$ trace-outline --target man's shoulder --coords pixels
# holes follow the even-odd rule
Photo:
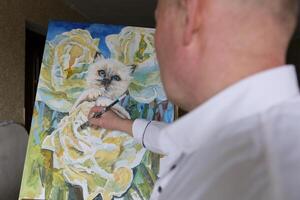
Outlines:
[[[236,148],[232,145],[232,141],[241,143],[249,145],[243,145],[243,148],[247,151],[262,149],[266,149],[271,148],[270,146],[278,145],[277,147],[283,148],[290,147],[293,145],[295,146],[295,150],[298,145],[300,147],[300,96],[290,100],[274,106],[265,111],[233,122],[227,125],[214,133],[216,136],[213,138],[220,138],[213,142],[220,146],[220,148],[229,148],[226,146],[230,146],[230,148]]]
[[[296,199],[293,197],[299,196],[300,192],[295,186],[300,183],[300,98],[275,106],[264,112],[234,122],[215,132],[209,141],[208,141],[191,154],[185,155],[178,166],[179,170],[174,177],[173,182],[166,190],[167,195],[172,194],[173,199],[239,199],[243,196],[246,199],[272,199],[274,190],[274,184],[281,187],[282,195],[288,199]],[[290,185],[291,182],[298,183],[295,185]],[[193,193],[193,197],[188,195]]]
[[[300,97],[297,97],[290,100],[274,106],[267,110],[267,111],[260,114],[263,120],[271,121],[273,122],[277,122],[275,121],[282,123],[277,123],[275,124],[279,125],[283,123],[282,122],[285,122],[289,119],[299,119],[300,115]],[[296,123],[298,125],[300,126],[300,123]]]
[[[269,139],[272,139],[274,143],[276,141],[284,144],[284,141],[288,140],[299,139],[300,133],[300,97],[298,97],[272,107],[265,112],[261,113],[257,116],[259,121],[259,132]]]
[[[291,132],[298,131],[300,136],[300,96],[290,100],[274,106],[264,111],[238,120],[226,125],[216,132],[215,134],[219,135],[223,135],[225,137],[232,135],[232,137],[245,137],[250,131],[255,138],[259,135],[262,136],[262,134],[271,132],[275,133],[282,132],[287,132],[288,130]]]

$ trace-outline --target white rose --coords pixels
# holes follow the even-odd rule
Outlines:
[[[51,41],[47,41],[46,43],[40,75],[40,80],[37,95],[38,93],[37,99],[46,103],[51,109],[62,112],[68,112],[72,105],[86,85],[85,77],[88,67],[93,61],[98,49],[99,39],[93,39],[88,31],[80,29],[73,29],[72,31],[63,33],[57,36]]]
[[[46,137],[42,145],[42,149],[46,149],[53,152],[53,168],[62,170],[65,181],[73,185],[77,185],[81,187],[83,194],[84,200],[93,200],[99,193],[104,200],[110,200],[114,197],[121,197],[130,187],[133,180],[133,168],[137,166],[141,163],[144,154],[146,150],[140,145],[135,142],[134,139],[127,134],[119,131],[112,131],[103,129],[97,130],[89,127],[81,131],[77,131],[80,125],[87,121],[88,110],[96,104],[93,102],[84,102],[70,115],[63,118],[58,127],[51,135]],[[114,107],[122,117],[130,118],[126,110],[120,106],[116,105]],[[113,101],[103,98],[100,102],[102,106],[107,106]]]
[[[137,101],[141,103],[149,103],[155,100],[162,101],[166,100],[166,96],[160,79],[160,75],[154,45],[154,39],[155,29],[145,28],[130,27],[126,27],[118,34],[106,36],[106,42],[111,52],[112,58],[117,59],[127,65],[136,65],[137,67],[133,75],[133,79],[128,89],[131,96]]]

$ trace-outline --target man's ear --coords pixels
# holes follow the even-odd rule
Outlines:
[[[96,62],[104,59],[104,56],[100,53],[102,52],[96,52],[96,53],[94,57],[94,62]]]
[[[180,6],[184,9],[185,15],[184,24],[183,41],[185,45],[189,45],[191,42],[195,33],[197,33],[200,29],[202,18],[202,16],[204,4],[206,0],[180,0]]]

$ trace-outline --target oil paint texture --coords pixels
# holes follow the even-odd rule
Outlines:
[[[113,111],[121,117],[133,120],[137,118],[162,121],[169,123],[174,120],[174,106],[167,100],[162,86],[154,48],[154,29],[112,25],[73,23],[55,21],[50,23],[47,36],[35,104],[20,194],[19,199],[76,200],[143,200],[149,198],[158,174],[160,155],[154,154],[145,149],[126,133],[118,131],[92,128],[79,129],[80,125],[86,122],[90,109],[95,106],[106,106],[122,95],[127,92],[127,97],[113,107]]]

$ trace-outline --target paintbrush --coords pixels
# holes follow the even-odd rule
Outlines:
[[[109,105],[105,107],[104,108],[102,111],[94,113],[93,117],[91,118],[100,118],[104,113],[108,111],[116,104],[122,100],[127,96],[127,92],[119,98],[117,99]],[[80,131],[86,128],[90,125],[89,121],[88,121],[84,123],[78,128],[78,131]]]

